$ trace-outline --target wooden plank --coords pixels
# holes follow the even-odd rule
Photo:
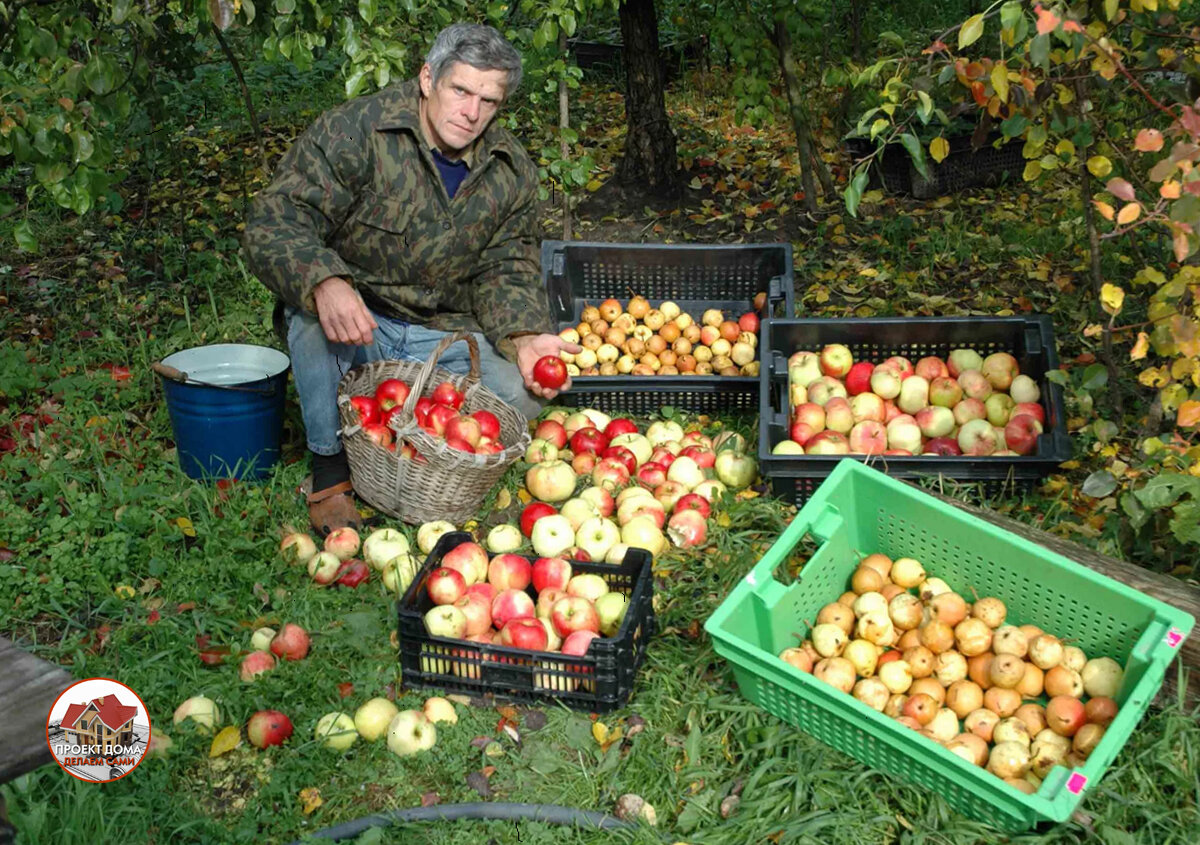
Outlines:
[[[1046,548],[1084,566],[1182,610],[1200,621],[1200,589],[1178,578],[1153,572],[1142,567],[1100,553],[1081,545],[985,508],[978,507],[929,490],[924,490],[941,500],[1005,530]],[[1191,703],[1200,702],[1200,634],[1193,632],[1180,647],[1179,660],[1188,671],[1186,698]],[[1160,698],[1176,694],[1178,677],[1177,663],[1172,663],[1167,670]]]
[[[46,722],[53,702],[62,691],[76,681],[64,670],[21,649],[7,639],[0,637],[0,784],[54,760],[45,739]]]

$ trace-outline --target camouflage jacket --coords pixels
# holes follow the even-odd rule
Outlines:
[[[264,284],[290,305],[315,313],[313,287],[332,275],[350,280],[374,312],[441,330],[481,330],[502,354],[513,360],[512,333],[553,331],[539,269],[536,206],[538,176],[533,162],[513,135],[493,121],[473,148],[473,166],[452,200],[448,196],[419,125],[419,89],[415,79],[348,102],[325,112],[292,146],[280,162],[271,184],[254,198],[245,232],[244,245],[250,268]]]

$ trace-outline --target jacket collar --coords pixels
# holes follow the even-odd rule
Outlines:
[[[375,128],[380,131],[393,131],[398,130],[412,132],[420,146],[425,146],[425,137],[420,125],[419,110],[420,91],[418,79],[413,78],[389,87],[380,92],[382,112]],[[511,158],[516,157],[511,134],[504,131],[494,118],[476,143],[473,160],[476,165],[493,153],[501,153]]]

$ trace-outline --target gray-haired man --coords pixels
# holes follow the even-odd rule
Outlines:
[[[337,381],[349,367],[376,359],[426,358],[447,331],[475,331],[481,352],[484,384],[531,416],[556,392],[541,388],[532,378],[532,366],[541,355],[580,351],[555,336],[539,274],[536,212],[537,170],[519,142],[494,117],[521,79],[521,57],[495,28],[457,23],[439,33],[417,78],[338,106],[322,115],[294,144],[281,161],[272,183],[255,198],[245,233],[245,249],[253,272],[284,302],[289,348],[314,468],[308,509],[314,528],[321,533],[359,522],[338,431]],[[458,343],[440,362],[449,369],[465,373],[468,363],[466,346]]]

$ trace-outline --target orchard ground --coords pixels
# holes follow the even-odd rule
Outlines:
[[[661,842],[783,842],[995,842],[1001,836],[952,812],[938,796],[871,771],[744,701],[700,626],[791,517],[789,508],[764,496],[740,499],[715,525],[703,555],[667,555],[656,564],[658,628],[628,708],[595,720],[557,707],[458,708],[460,722],[443,728],[433,751],[401,761],[376,742],[333,753],[310,739],[319,716],[391,694],[401,708],[420,705],[430,693],[400,689],[388,601],[376,579],[361,590],[321,590],[275,554],[281,525],[306,522],[297,487],[306,471],[298,409],[290,403],[282,466],[265,484],[204,485],[185,478],[174,459],[169,419],[150,363],[180,348],[218,342],[272,343],[269,294],[245,270],[237,254],[245,198],[264,183],[237,103],[218,64],[184,95],[204,118],[131,140],[122,210],[78,220],[51,207],[34,208],[43,255],[7,254],[1,263],[0,423],[12,426],[15,449],[0,456],[0,632],[81,677],[114,676],[138,690],[175,747],[117,783],[97,788],[49,766],[1,788],[24,842],[277,842],[379,810],[485,799],[562,804],[607,811],[623,793],[639,793],[657,809],[659,832],[591,833],[532,824],[446,823],[367,834],[361,842]],[[869,195],[853,221],[829,203],[819,220],[801,216],[792,142],[782,124],[757,131],[736,126],[728,100],[669,95],[688,187],[678,203],[635,197],[608,183],[578,206],[577,235],[591,240],[724,243],[787,240],[796,247],[797,306],[804,315],[850,316],[1048,312],[1054,315],[1061,359],[1077,374],[1094,359],[1094,343],[1080,329],[1093,320],[1074,200],[1014,185],[920,202]],[[1021,842],[1194,842],[1199,840],[1200,729],[1194,712],[1176,701],[1152,710],[1071,822],[1012,839]],[[1117,514],[1081,492],[1082,479],[1112,456],[1094,432],[1095,410],[1071,393],[1076,459],[1036,490],[987,503],[1003,513],[1160,570],[1191,575],[1189,552],[1167,539],[1138,540]],[[286,745],[260,753],[246,744],[210,760],[210,737],[169,725],[175,706],[201,692],[217,700],[224,725],[242,725],[256,709],[280,709],[295,722],[296,734]],[[255,68],[266,80],[267,143],[273,156],[338,93],[331,67],[306,75]],[[198,658],[197,641],[244,650],[255,627],[292,621],[313,632],[311,656],[244,685],[233,662],[211,667]],[[584,88],[577,103],[582,132],[607,181],[620,148],[621,99],[608,88]],[[820,139],[835,173],[845,173],[836,138],[829,130]],[[547,235],[559,232],[553,196],[544,204]]]

